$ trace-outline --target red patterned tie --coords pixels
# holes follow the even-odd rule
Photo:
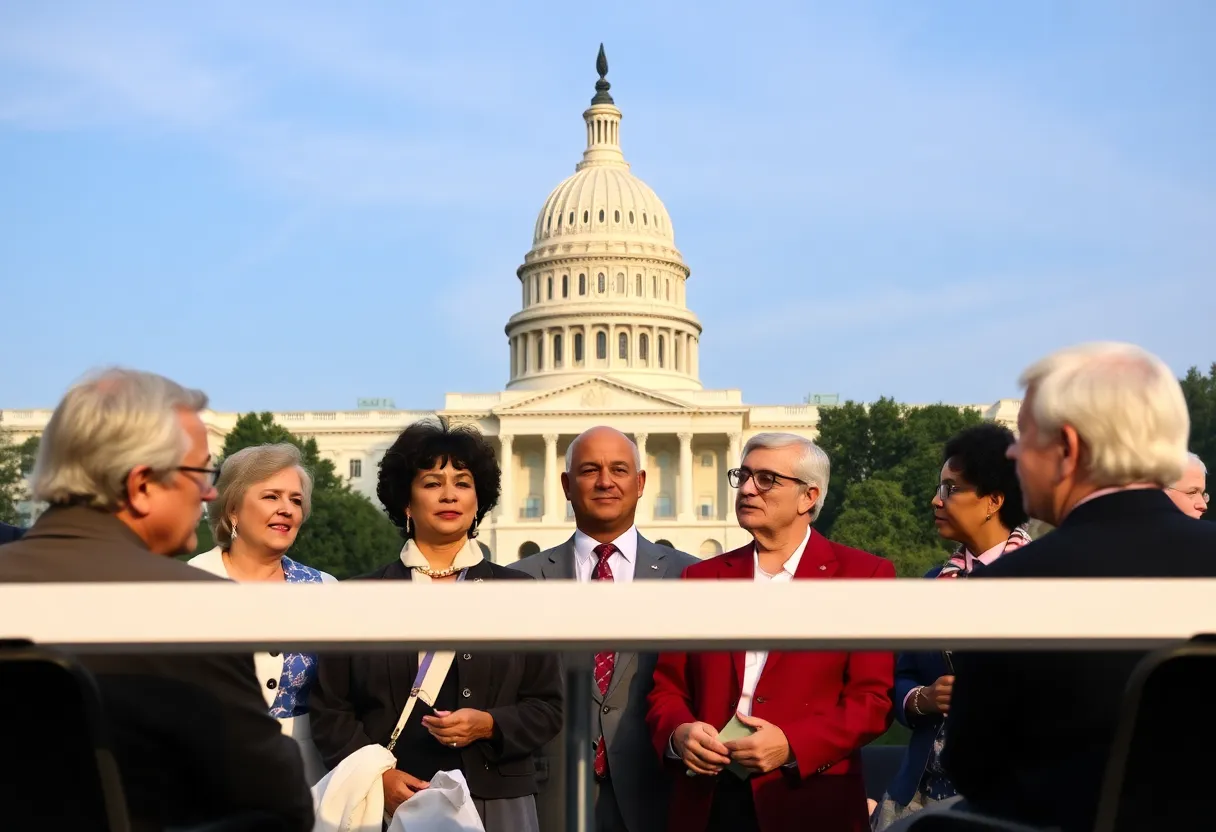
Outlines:
[[[595,657],[594,677],[602,697],[606,696],[613,672],[616,656],[615,651],[598,652]],[[614,581],[614,577],[608,560],[617,550],[613,544],[599,544],[592,550],[598,559],[592,580]],[[597,740],[593,767],[595,775],[601,779],[607,776],[607,762],[605,742],[602,734]]]

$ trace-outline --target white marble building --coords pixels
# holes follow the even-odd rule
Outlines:
[[[518,271],[521,307],[506,323],[510,375],[504,391],[481,394],[448,394],[441,414],[456,422],[473,423],[498,447],[504,476],[501,501],[479,536],[501,563],[559,543],[572,533],[572,519],[559,482],[567,446],[578,433],[595,424],[609,424],[635,437],[649,478],[637,520],[644,535],[705,557],[744,544],[749,537],[736,526],[725,471],[737,463],[744,441],[758,432],[777,430],[815,436],[819,405],[748,406],[739,389],[703,390],[699,372],[700,323],[685,301],[690,270],[675,244],[672,220],[655,192],[632,173],[620,146],[621,113],[609,95],[602,56],[596,94],[584,115],[586,147],[573,175],[553,188],[534,224],[532,245]],[[377,463],[400,431],[413,421],[433,414],[421,411],[359,409],[351,411],[304,411],[275,413],[277,421],[300,436],[311,437],[355,487],[374,500]],[[51,411],[3,410],[0,421],[16,442],[42,431]],[[993,404],[959,405],[1013,426],[1020,402],[1004,398]],[[209,412],[204,414],[215,454],[240,414]]]

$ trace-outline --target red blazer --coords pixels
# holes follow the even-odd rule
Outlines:
[[[818,832],[862,832],[869,829],[865,789],[861,767],[860,748],[885,732],[891,723],[894,655],[888,652],[770,652],[753,698],[753,715],[777,725],[787,735],[798,769],[782,769],[750,779],[761,832],[776,832],[813,827]],[[661,654],[654,675],[647,720],[656,751],[665,758],[672,733],[682,723],[704,721],[720,729],[732,718],[742,692],[745,653],[671,653]],[[838,579],[895,578],[894,565],[885,559],[831,542],[813,530],[796,571],[795,579]],[[685,776],[683,763],[670,763],[675,776],[669,812],[668,832],[703,832],[708,824],[715,778]],[[684,578],[753,580],[754,548],[750,545],[687,567]]]

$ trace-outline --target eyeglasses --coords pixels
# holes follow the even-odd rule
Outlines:
[[[938,485],[937,492],[937,496],[943,503],[947,501],[952,494],[960,492],[974,492],[976,489],[972,487],[965,487],[943,482]]]
[[[1203,503],[1207,504],[1210,503],[1209,494],[1205,492],[1201,492],[1199,488],[1194,488],[1183,491],[1179,489],[1171,487],[1167,487],[1167,489],[1184,495],[1191,498],[1200,497]]]
[[[789,480],[809,487],[809,484],[798,478],[765,470],[753,471],[746,468],[734,468],[727,472],[728,483],[734,488],[741,488],[750,478],[754,481],[758,490],[762,492],[770,491],[776,485],[779,480]]]
[[[206,489],[213,487],[217,484],[221,468],[207,468],[184,466],[178,466],[177,470],[185,472],[190,472],[204,474],[208,476],[199,483]],[[197,482],[199,478],[194,478]]]

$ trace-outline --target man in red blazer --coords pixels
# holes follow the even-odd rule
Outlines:
[[[678,771],[670,805],[669,832],[778,832],[813,829],[817,832],[859,832],[870,829],[859,749],[890,727],[894,654],[872,652],[674,653],[660,655],[649,700],[648,723],[656,750]],[[828,541],[810,529],[826,495],[830,466],[826,454],[811,441],[793,434],[758,434],[745,445],[741,467],[727,472],[731,486],[737,488],[736,513],[740,526],[753,534],[752,544],[686,568],[685,578],[751,580],[758,583],[831,578],[894,578],[894,565],[882,558]],[[737,714],[755,733],[724,744],[717,734]],[[746,781],[723,769],[734,761],[750,773]]]

